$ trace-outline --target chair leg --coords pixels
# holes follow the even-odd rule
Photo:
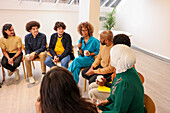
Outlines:
[[[86,92],[86,79],[84,79],[84,92]]]
[[[2,71],[3,77],[3,81],[5,81],[5,76],[4,67],[2,65]]]
[[[24,75],[25,80],[27,77],[26,76],[24,63],[22,60],[23,69]]]
[[[35,66],[33,60],[32,63],[34,69],[35,71]]]

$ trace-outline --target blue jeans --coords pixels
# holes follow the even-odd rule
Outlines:
[[[61,60],[61,66],[66,67],[64,68],[68,68],[68,64],[71,58],[70,59],[70,55],[68,55],[62,59]],[[49,67],[51,68],[52,67],[57,65],[51,60],[54,59],[50,56],[48,56],[45,61],[45,64]]]

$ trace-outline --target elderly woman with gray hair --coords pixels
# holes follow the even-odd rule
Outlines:
[[[111,61],[111,65],[115,67],[116,69],[116,77],[115,77],[111,86],[111,90],[110,95],[105,101],[101,101],[98,105],[98,112],[101,113],[144,113],[144,101],[143,103],[144,95],[144,89],[141,81],[139,76],[137,72],[133,67],[133,66],[136,62],[136,60],[135,56],[132,51],[128,46],[120,44],[119,44],[112,47],[110,53]]]

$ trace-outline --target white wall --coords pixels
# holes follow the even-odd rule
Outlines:
[[[140,48],[142,48],[160,55],[169,59],[170,59],[170,32],[169,34],[170,26],[170,10],[169,3],[170,5],[170,0],[122,0],[118,6],[116,10],[116,29],[127,31],[133,34],[132,40],[132,44]]]
[[[2,31],[2,26],[6,23],[12,23],[15,30],[16,34],[22,38],[23,44],[24,42],[24,36],[29,32],[26,32],[25,27],[26,23],[32,20],[36,20],[36,21],[40,22],[41,26],[39,31],[46,34],[47,38],[47,42],[49,43],[51,34],[55,32],[53,29],[54,26],[56,21],[62,21],[66,24],[66,28],[65,32],[69,33],[72,37],[73,43],[73,45],[77,44],[79,37],[78,33],[77,32],[77,27],[79,23],[78,18],[79,14],[78,13],[78,6],[72,5],[72,6],[61,4],[43,3],[40,4],[35,2],[27,2],[27,1],[19,3],[18,0],[1,0],[0,3],[0,28]],[[2,32],[0,32],[0,37],[2,37]]]

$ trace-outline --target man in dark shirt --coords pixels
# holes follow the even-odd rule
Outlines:
[[[45,63],[46,55],[45,51],[46,49],[46,35],[42,33],[39,32],[39,30],[40,24],[38,22],[34,21],[31,21],[26,24],[26,30],[30,33],[25,36],[25,43],[26,55],[25,62],[27,71],[27,75],[30,83],[35,83],[35,81],[33,77],[32,78],[32,73],[31,62],[32,60],[38,57],[40,58],[42,72],[43,76],[46,72],[46,67]]]
[[[51,35],[49,46],[49,54],[45,61],[45,63],[48,67],[52,68],[50,67],[56,66],[58,62],[61,62],[61,66],[67,68],[68,68],[69,61],[74,59],[74,56],[72,52],[72,41],[71,36],[67,33],[64,32],[65,28],[66,30],[66,25],[62,22],[56,22],[54,28],[54,29],[56,32]]]

